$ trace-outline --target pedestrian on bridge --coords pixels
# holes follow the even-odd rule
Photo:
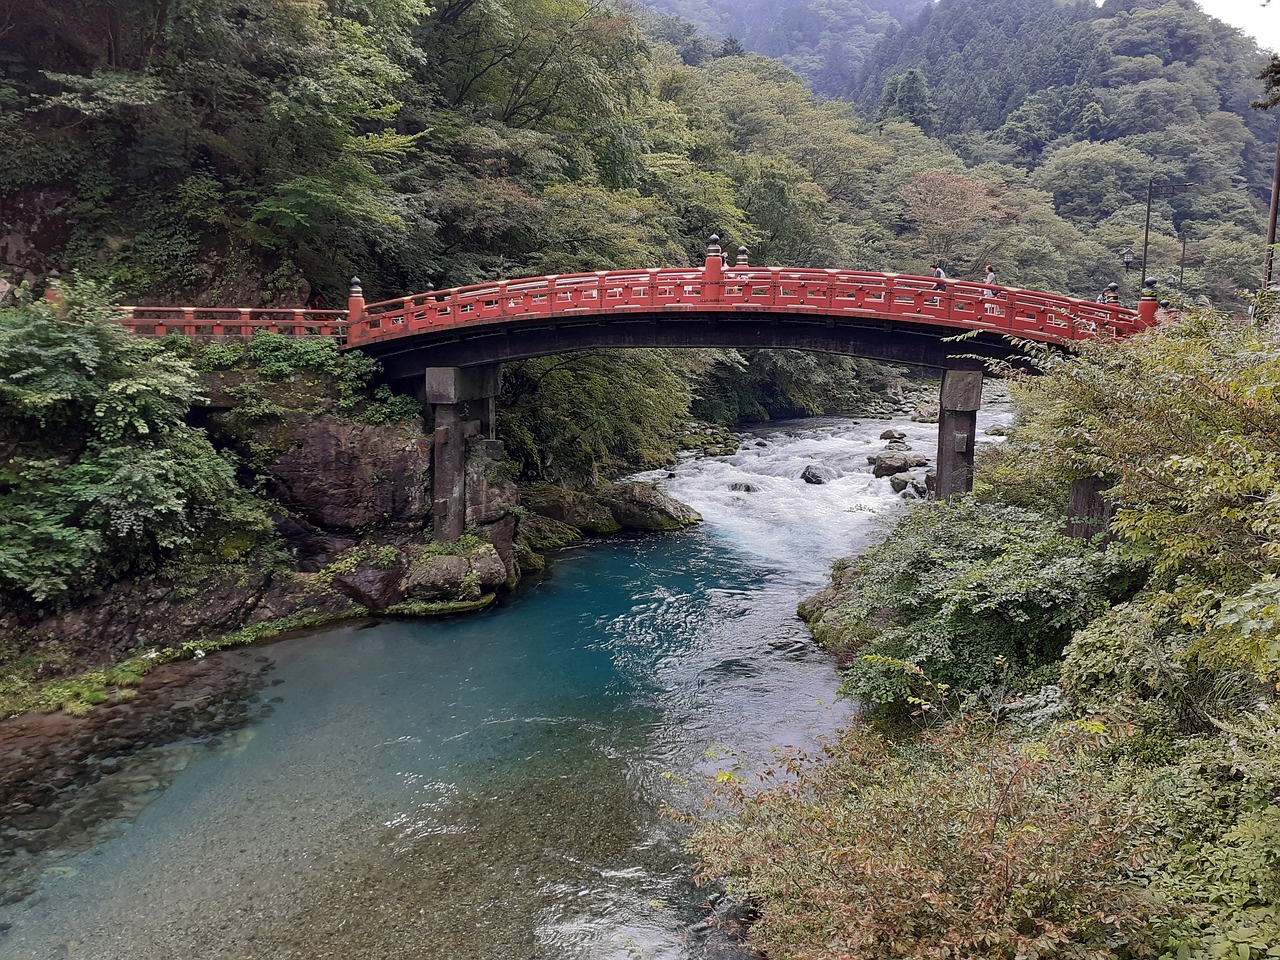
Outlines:
[[[1113,282],[1106,286],[1097,298],[1097,302],[1103,304],[1114,305],[1119,303],[1118,284]]]
[[[984,283],[993,288],[997,285],[996,275],[992,263],[985,266],[986,273]],[[996,297],[996,289],[989,289],[985,291],[985,296],[990,297]]]
[[[947,276],[940,262],[935,261],[932,265],[934,278],[938,281],[935,285],[934,289],[940,291],[945,291],[946,288],[945,283]]]

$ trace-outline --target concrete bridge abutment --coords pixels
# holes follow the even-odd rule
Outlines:
[[[439,542],[454,542],[464,533],[467,524],[466,469],[468,441],[477,437],[483,439],[490,454],[502,455],[493,448],[496,443],[496,403],[501,384],[501,366],[496,364],[479,367],[429,367],[425,369],[421,384],[422,401],[431,405],[434,425],[432,444],[432,506],[433,538]]]

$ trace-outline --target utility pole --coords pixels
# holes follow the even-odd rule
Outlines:
[[[1271,193],[1268,224],[1267,243],[1264,264],[1262,291],[1269,291],[1270,287],[1276,242],[1277,217],[1278,203],[1280,199],[1280,118],[1278,118],[1277,129],[1276,155]]]

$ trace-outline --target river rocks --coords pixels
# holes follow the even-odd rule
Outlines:
[[[622,529],[642,531],[666,531],[677,530],[701,522],[701,516],[690,507],[670,497],[652,484],[636,482],[608,484],[596,491],[596,495],[609,510],[614,520]]]
[[[519,520],[517,531],[517,539],[535,551],[545,551],[561,549],[582,539],[582,532],[577,528],[552,518],[534,514],[529,514]]]
[[[912,477],[909,473],[903,472],[892,475],[889,479],[891,487],[895,493],[901,493],[909,487]]]
[[[372,611],[379,612],[404,600],[405,593],[402,581],[407,563],[403,555],[397,554],[391,563],[377,564],[367,561],[360,562],[354,569],[333,573],[332,582],[335,589]]]
[[[918,403],[909,417],[913,422],[932,423],[937,423],[940,416],[940,404],[935,402]]]
[[[886,451],[868,457],[868,461],[873,465],[873,476],[878,477],[887,477],[907,471],[911,466],[908,456],[904,453],[896,451]]]
[[[404,599],[429,602],[477,600],[482,595],[506,584],[508,575],[506,566],[492,544],[483,543],[464,553],[442,552],[456,548],[446,545],[420,552],[414,559],[400,585]]]
[[[735,481],[728,484],[728,489],[735,492],[754,493],[759,492],[759,487],[748,482],[740,481]]]
[[[881,432],[880,439],[889,441],[898,440],[904,440],[906,435],[903,431],[891,428]]]
[[[819,465],[809,464],[804,469],[801,474],[800,479],[809,484],[819,485],[827,483],[831,480],[836,479],[837,475],[835,471],[828,467]]]
[[[0,822],[7,827],[0,835],[0,861],[7,865],[0,882],[0,904],[27,894],[37,877],[25,871],[41,866],[27,855],[73,843],[83,847],[120,816],[139,810],[184,762],[184,757],[157,755],[155,761],[94,791],[85,788],[105,778],[111,778],[122,756],[182,738],[222,732],[241,725],[250,717],[247,701],[262,685],[266,659],[235,651],[221,656],[162,665],[142,678],[136,699],[100,705],[85,717],[36,713],[0,721]]]
[[[416,559],[403,580],[403,593],[406,598],[414,600],[434,601],[450,599],[469,599],[463,596],[464,581],[470,572],[470,563],[466,557],[451,555],[428,555]]]
[[[604,485],[589,493],[570,490],[548,484],[539,484],[525,490],[523,499],[529,510],[541,516],[576,529],[584,534],[612,534],[624,529],[642,531],[676,530],[700,521],[701,517],[690,508],[669,497],[652,484],[630,482]]]

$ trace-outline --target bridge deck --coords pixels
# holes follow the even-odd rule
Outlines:
[[[1065,343],[1105,335],[1126,337],[1150,324],[1133,310],[1034,291],[947,280],[940,290],[934,278],[855,271],[759,267],[713,268],[710,258],[707,267],[612,271],[508,280],[423,293],[366,305],[355,287],[347,310],[125,306],[124,324],[137,334],[152,336],[179,333],[194,337],[244,337],[263,329],[294,336],[335,337],[347,348],[375,347],[412,337],[430,341],[480,327],[515,326],[524,321],[595,318],[606,323],[610,318],[755,315],[900,321],[937,328],[939,334],[974,330],[1044,342]]]

